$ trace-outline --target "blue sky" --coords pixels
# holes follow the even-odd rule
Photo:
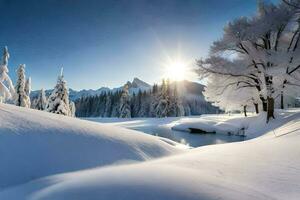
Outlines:
[[[150,83],[159,82],[163,75],[161,63],[168,57],[176,58],[178,50],[186,60],[193,60],[206,56],[210,45],[213,41],[221,37],[223,26],[233,18],[244,15],[252,15],[256,9],[256,0],[124,0],[110,0],[105,1],[97,0],[29,0],[25,1],[15,0],[0,0],[0,47],[7,45],[11,55],[9,63],[11,77],[15,80],[15,70],[19,64],[25,63],[27,75],[31,76],[33,89],[53,87],[62,65],[64,69],[65,75],[69,87],[76,89],[95,89],[103,86],[114,87],[119,86],[136,77]]]

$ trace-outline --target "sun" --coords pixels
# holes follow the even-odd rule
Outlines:
[[[178,81],[183,80],[187,78],[189,69],[188,67],[188,63],[178,59],[176,60],[171,60],[163,65],[164,69],[164,73],[163,77],[167,79],[173,80],[174,81]]]

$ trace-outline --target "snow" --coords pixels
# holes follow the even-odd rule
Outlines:
[[[203,116],[199,118],[184,118],[176,122],[172,128],[173,130],[190,132],[191,130],[189,129],[197,129],[210,133],[215,132],[213,133],[232,134],[238,134],[242,131],[240,130],[245,127],[245,123],[242,122],[247,121],[248,123],[251,118],[247,118],[247,120],[243,118],[241,118],[241,115],[234,115],[230,116],[230,115],[225,114],[223,115],[213,115],[209,115]]]
[[[41,177],[58,173],[84,169],[127,162],[143,161],[180,152],[181,150],[153,136],[138,133],[134,131],[102,124],[95,123],[54,114],[49,114],[45,112],[28,109],[24,109],[10,105],[0,104],[0,119],[1,123],[0,132],[0,156],[1,160],[0,171],[0,188],[23,183]]]
[[[1,123],[0,136],[0,155],[1,159],[0,172],[0,181],[2,188],[0,192],[0,199],[30,199],[34,200],[45,199],[57,200],[64,199],[192,199],[231,199],[256,199],[260,200],[273,199],[299,199],[300,193],[300,148],[300,110],[277,111],[276,120],[272,120],[267,126],[260,121],[263,116],[253,116],[246,118],[236,115],[229,116],[223,115],[210,115],[203,118],[229,123],[235,121],[239,127],[241,123],[249,126],[246,133],[256,138],[242,142],[206,146],[187,150],[183,150],[164,142],[158,138],[112,125],[89,122],[68,117],[5,105],[1,105],[0,116]],[[179,122],[170,120],[170,125],[174,125]],[[200,119],[190,119],[186,122],[196,121]],[[123,160],[131,160],[130,164]]]
[[[214,132],[224,134],[244,135],[249,139],[255,138],[260,136],[267,132],[275,129],[283,124],[298,118],[299,109],[289,109],[287,110],[276,110],[275,115],[276,120],[271,121],[266,125],[266,117],[264,113],[258,115],[248,114],[248,117],[245,117],[241,114],[235,114],[227,115],[229,114],[209,115],[204,115],[200,117],[188,118],[183,118],[177,121],[172,122],[169,126],[172,126],[173,130],[190,132],[192,128],[202,130],[206,132]]]

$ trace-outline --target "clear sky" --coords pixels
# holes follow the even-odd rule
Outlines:
[[[102,86],[114,87],[122,85],[128,80],[138,77],[147,82],[152,83],[160,81],[163,75],[162,65],[168,57],[175,60],[179,53],[186,60],[191,61],[206,56],[211,43],[222,35],[222,28],[227,22],[236,17],[255,13],[257,0],[108,0],[104,1],[96,0],[0,0],[0,47],[8,46],[10,54],[9,68],[11,77],[15,80],[15,70],[19,64],[25,63],[27,74],[31,76],[33,89],[46,88],[53,88],[62,65],[64,69],[64,73],[69,87],[76,89],[96,89]]]

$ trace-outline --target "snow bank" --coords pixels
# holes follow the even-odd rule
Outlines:
[[[181,151],[172,142],[168,143],[164,142],[158,138],[131,130],[72,118],[29,109],[22,108],[10,105],[0,104],[0,189],[5,187],[23,183],[41,177],[54,174],[108,165],[148,160],[154,158],[170,155]]]
[[[300,117],[300,109],[292,109],[288,110],[276,110],[276,120],[272,120],[266,125],[266,117],[264,113],[258,115],[254,115],[247,117],[239,114],[229,115],[225,114],[219,115],[204,115],[198,118],[184,118],[175,122],[171,125],[173,130],[191,132],[191,129],[196,129],[204,131],[210,133],[214,132],[217,133],[225,134],[246,135],[248,139],[254,138],[260,136],[265,133],[280,126],[285,123],[294,119]]]
[[[95,199],[129,199],[179,199],[199,199],[210,200],[214,199],[233,200],[249,200],[300,199],[300,163],[299,159],[300,153],[300,120],[299,113],[294,113],[289,116],[292,121],[283,124],[281,120],[276,124],[281,124],[276,130],[277,134],[270,132],[261,137],[243,142],[220,145],[212,145],[193,149],[186,153],[136,164],[107,167],[62,174],[43,178],[0,192],[0,199],[30,199],[39,200],[87,199],[91,200]]]
[[[258,130],[264,136],[243,142],[231,143],[220,145],[211,145],[192,149],[180,154],[173,155],[170,152],[177,149],[150,137],[144,142],[144,134],[125,133],[125,139],[121,139],[123,134],[114,134],[110,138],[103,129],[99,134],[95,129],[105,126],[84,122],[77,120],[61,118],[63,122],[62,128],[68,130],[73,128],[80,132],[79,136],[85,134],[97,140],[101,140],[103,146],[105,142],[115,144],[115,140],[122,141],[117,144],[109,147],[109,152],[120,145],[131,144],[122,149],[118,149],[119,154],[130,151],[134,147],[132,154],[142,160],[138,150],[147,144],[152,148],[159,148],[162,155],[172,155],[158,159],[154,159],[143,162],[119,165],[112,165],[52,175],[0,190],[0,199],[20,200],[24,199],[35,200],[62,200],[69,199],[84,200],[115,199],[113,200],[154,199],[196,199],[211,200],[215,199],[230,200],[266,200],[283,199],[298,200],[300,196],[300,114],[299,110],[278,112],[277,120],[273,120],[267,127],[257,123],[257,126],[248,127],[248,131]],[[34,112],[33,116],[47,119],[50,122],[57,123],[61,120],[49,119],[55,115],[42,116]],[[17,127],[9,123],[14,123],[1,115],[1,120],[5,119],[5,127]],[[252,123],[260,118],[246,118]],[[110,125],[107,131],[116,132]],[[3,110],[9,113],[13,108]],[[51,155],[46,154],[47,158],[51,160]],[[10,160],[11,165],[15,165],[14,161]],[[110,154],[119,158],[114,152]],[[34,117],[30,117],[30,121],[34,121]],[[225,118],[220,115],[215,118]],[[65,133],[60,131],[60,137]],[[20,108],[18,116],[22,113]],[[11,150],[15,148],[6,146]],[[25,126],[29,126],[25,120]],[[21,123],[20,119],[15,122]],[[18,127],[23,127],[19,123]],[[0,143],[1,148],[4,143]],[[207,117],[212,119],[214,116]],[[44,126],[39,128],[43,130]],[[115,130],[124,130],[118,128]]]
[[[194,118],[190,119],[188,118],[177,121],[172,127],[173,130],[189,132],[191,132],[191,129],[195,129],[203,131],[209,133],[233,134],[241,134],[241,129],[244,128],[244,122],[243,124],[244,118],[239,115],[235,115],[231,116],[227,115],[205,115],[198,118]]]

